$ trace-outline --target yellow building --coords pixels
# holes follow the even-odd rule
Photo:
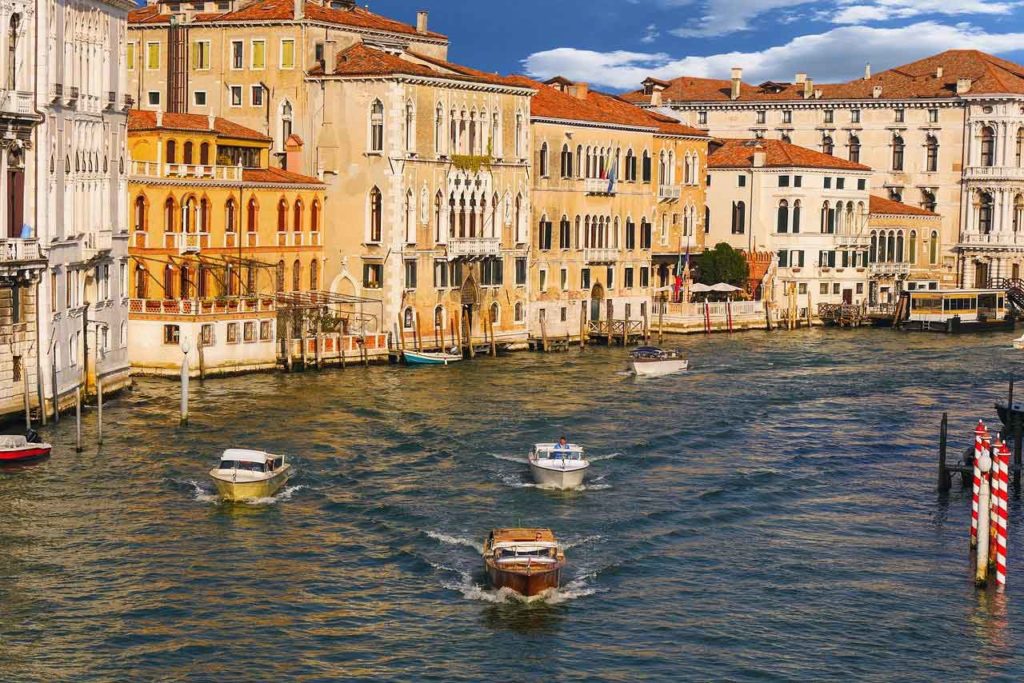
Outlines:
[[[277,361],[277,301],[285,293],[320,291],[323,268],[324,185],[315,179],[268,166],[271,140],[267,136],[222,118],[186,114],[134,111],[130,112],[128,148],[131,156],[129,199],[132,219],[130,285],[131,364],[138,370],[160,372],[179,368],[181,356],[172,350],[182,338],[200,339],[206,370],[232,371],[273,367]],[[290,145],[297,156],[301,143],[293,138]]]
[[[400,346],[434,348],[471,337],[475,345],[518,346],[526,342],[530,140],[528,127],[531,87],[416,53],[395,54],[358,43],[339,54],[337,60],[309,74],[319,98],[310,104],[322,116],[318,152],[323,167],[340,169],[330,189],[332,214],[346,218],[326,236],[327,253],[344,255],[339,269],[331,268],[330,292],[380,301],[386,330]]]
[[[955,258],[942,240],[943,219],[939,214],[882,197],[872,195],[865,236],[870,239],[869,254],[869,269],[871,277],[869,299],[871,304],[894,304],[902,291],[935,290],[955,287],[957,276]]]
[[[618,98],[590,90],[586,84],[555,78],[543,84],[521,79],[516,81],[536,89],[531,105],[531,133],[534,162],[532,172],[532,226],[530,273],[531,300],[530,329],[533,338],[578,338],[587,328],[599,334],[608,321],[631,321],[639,332],[651,314],[651,300],[657,288],[670,286],[680,255],[688,251],[699,253],[704,247],[705,199],[708,140],[705,134],[652,112],[644,111]]]

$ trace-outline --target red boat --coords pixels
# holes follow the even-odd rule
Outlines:
[[[21,462],[48,457],[52,449],[51,444],[30,442],[23,436],[1,435],[0,440],[0,464]]]

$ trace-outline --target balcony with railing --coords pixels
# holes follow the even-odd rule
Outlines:
[[[964,180],[968,182],[973,181],[1012,180],[1024,180],[1024,168],[1013,166],[968,166],[963,172]]]
[[[102,230],[94,232],[87,233],[82,237],[81,246],[81,260],[85,261],[94,257],[103,252],[110,252],[113,247],[113,234],[112,230]]]
[[[147,316],[183,316],[194,317],[239,315],[247,317],[261,313],[273,313],[277,310],[274,296],[254,296],[252,297],[236,297],[217,299],[131,299],[129,305],[129,313],[132,318],[143,318]]]
[[[4,114],[20,116],[31,116],[33,113],[33,93],[28,91],[4,90],[0,90],[0,109]]]
[[[979,233],[963,233],[961,240],[958,246],[962,248],[978,247],[983,248],[1014,247],[1019,247],[1024,246],[1024,233],[1009,231],[999,231],[1001,232]]]
[[[871,276],[886,276],[897,277],[910,275],[910,263],[883,262],[870,263],[868,269]]]
[[[321,246],[322,241],[320,232],[282,231],[277,232],[277,246],[284,247]],[[247,233],[254,235],[257,233]],[[250,247],[256,245],[246,245]]]
[[[853,233],[848,234],[839,234],[835,235],[835,242],[836,246],[841,248],[860,247],[866,247],[870,245],[870,236],[865,234]]]
[[[0,238],[0,262],[7,263],[33,261],[41,260],[40,252],[37,239],[4,238]]]
[[[496,237],[475,237],[459,238],[450,238],[447,244],[449,258],[480,258],[495,257],[501,255],[501,239]]]
[[[681,187],[678,185],[663,185],[658,186],[658,197],[659,201],[679,201],[681,194]]]
[[[584,179],[584,189],[587,194],[596,195],[604,195],[611,196],[616,194],[617,187],[617,183],[606,179],[592,178]]]
[[[20,283],[37,281],[40,274],[46,267],[46,261],[40,254],[38,243],[36,239],[0,238],[0,284],[7,286]]]
[[[234,166],[199,164],[165,163],[142,161],[132,161],[131,174],[134,178],[143,179],[153,178],[172,179],[178,178],[196,180],[235,181],[241,181],[243,177],[243,168],[239,166]]]
[[[589,264],[599,264],[614,263],[618,258],[619,249],[608,247],[586,247],[583,251],[585,261]]]
[[[206,232],[190,232],[188,233],[164,233],[164,249],[176,249],[181,255],[199,253],[204,249],[210,248],[210,234]]]

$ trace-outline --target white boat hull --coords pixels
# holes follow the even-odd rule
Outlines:
[[[556,465],[552,466],[540,465],[535,461],[531,461],[530,465],[531,473],[537,485],[541,487],[565,490],[578,488],[582,485],[586,471],[589,467],[589,463],[581,467],[572,465],[564,469]]]
[[[633,373],[638,376],[652,377],[666,375],[688,370],[688,360],[682,359],[674,359],[672,360],[648,361],[631,361],[630,365]]]

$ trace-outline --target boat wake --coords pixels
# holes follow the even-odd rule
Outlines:
[[[508,588],[495,589],[482,586],[474,582],[470,574],[463,572],[458,572],[461,580],[457,582],[451,581],[442,582],[442,587],[460,593],[465,599],[496,604],[512,604],[517,603],[526,604],[540,602],[552,605],[562,604],[574,600],[589,596],[604,591],[587,583],[587,577],[579,577],[556,589],[550,589],[535,596],[528,597]]]
[[[422,532],[427,536],[442,543],[449,545],[462,546],[471,548],[482,554],[483,552],[483,546],[478,542],[468,539],[428,530]]]
[[[528,458],[524,457],[510,456],[501,454],[493,453],[488,454],[497,459],[522,464],[529,464]]]
[[[297,491],[307,488],[303,485],[288,486],[274,496],[244,501],[240,504],[251,506],[267,506],[290,500]],[[209,504],[220,504],[221,500],[215,488],[205,486],[201,483],[194,480],[188,480],[183,483],[192,488],[193,498],[198,502]]]
[[[205,487],[200,483],[194,480],[188,480],[184,483],[192,487],[194,499],[198,502],[207,503],[215,503],[219,501],[219,497],[214,489]]]
[[[599,456],[588,456],[589,462],[598,462],[615,458],[623,454],[619,452],[615,452],[607,455]]]
[[[285,488],[277,494],[273,496],[249,500],[245,501],[241,504],[253,506],[265,506],[274,505],[279,502],[291,500],[292,496],[297,492],[306,487],[302,485],[296,485]]]
[[[569,541],[564,544],[564,549],[567,550],[591,543],[599,541],[603,538],[601,535],[589,535],[576,540]]]

